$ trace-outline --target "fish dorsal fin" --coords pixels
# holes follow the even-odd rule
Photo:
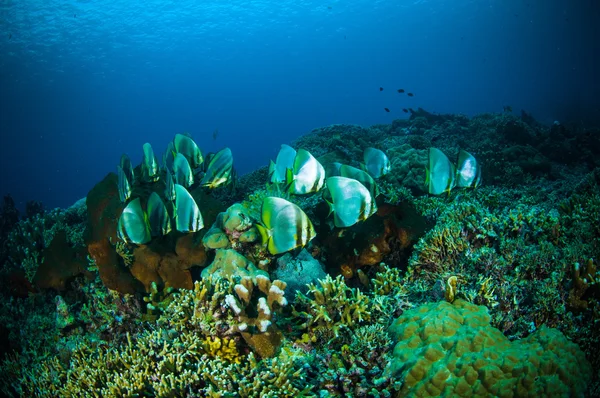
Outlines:
[[[195,232],[201,230],[204,226],[202,216],[198,206],[193,198],[186,188],[179,184],[175,184],[176,197],[175,204],[175,221],[176,229],[181,232]]]
[[[125,203],[130,198],[131,194],[131,185],[126,173],[120,165],[117,166],[118,182],[118,187],[119,197],[121,202]]]
[[[191,135],[185,133],[180,135],[178,132],[172,142],[174,150],[178,153],[180,153],[186,157],[189,163],[192,168],[197,168],[202,164],[203,160],[202,155],[200,149],[196,143],[191,137]]]
[[[447,191],[449,187],[454,187],[454,181],[456,172],[455,167],[441,150],[432,147],[429,151],[429,171],[428,192],[431,194],[438,195]]]
[[[288,168],[286,171],[285,186],[283,190],[285,192],[290,192],[291,189],[295,179],[292,169]]]
[[[280,178],[285,178],[285,172],[287,168],[293,168],[295,159],[297,154],[296,150],[290,146],[283,143],[279,152],[276,159],[275,164],[276,169],[278,174],[277,177]]]
[[[127,178],[130,185],[133,186],[133,185],[135,181],[134,171],[130,158],[125,154],[124,153],[121,157],[120,162],[120,166],[123,170]]]

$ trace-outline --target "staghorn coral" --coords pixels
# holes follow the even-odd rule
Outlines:
[[[357,288],[348,288],[341,275],[333,279],[328,274],[324,280],[319,280],[319,286],[310,283],[307,296],[298,292],[296,298],[296,305],[294,305],[293,314],[301,322],[300,329],[306,329],[311,342],[320,338],[327,338],[331,340],[341,337],[342,333],[349,329],[353,329],[370,320],[371,314],[368,307],[370,299]]]
[[[305,370],[299,357],[291,347],[281,351],[277,357],[258,361],[252,353],[244,358],[238,351],[234,340],[228,338],[204,337],[195,330],[183,329],[158,328],[142,331],[134,337],[127,333],[124,344],[89,340],[81,342],[74,347],[68,358],[61,359],[57,356],[48,356],[29,365],[27,372],[23,372],[14,360],[4,364],[4,368],[11,372],[10,386],[21,396],[30,396],[43,390],[44,396],[55,397],[87,396],[91,388],[97,396],[114,397],[143,395],[156,396],[179,396],[183,394],[194,397],[215,396],[225,391],[232,391],[231,396],[252,397],[283,396],[287,397],[306,396],[310,388],[305,386]]]
[[[45,237],[50,236],[46,231],[46,216],[42,215],[38,215],[32,218],[18,221],[7,235],[6,240],[7,261],[3,264],[4,268],[2,272],[7,273],[17,269],[22,269],[25,273],[26,279],[32,282],[36,272],[43,259],[43,249],[49,245],[51,240],[46,241]]]
[[[126,333],[137,333],[142,326],[139,320],[143,310],[141,301],[138,297],[128,294],[122,294],[117,291],[111,290],[105,287],[102,283],[98,275],[93,282],[79,285],[76,289],[80,295],[79,301],[75,307],[77,312],[76,316],[78,324],[83,326],[87,332],[97,337],[105,340],[116,341],[123,339]]]
[[[158,325],[165,328],[171,328],[178,332],[183,332],[190,329],[203,336],[224,336],[226,331],[230,330],[235,321],[231,312],[224,306],[225,296],[233,291],[233,283],[229,279],[208,277],[195,282],[193,290],[182,289],[173,294],[174,296],[157,321]]]
[[[234,339],[231,339],[226,337],[222,338],[214,336],[209,336],[204,339],[203,343],[203,347],[209,357],[214,358],[220,358],[225,361],[241,364],[241,356],[238,350]]]
[[[208,381],[207,386],[203,391],[209,397],[232,396],[259,398],[267,397],[286,397],[290,398],[301,397],[315,397],[315,394],[310,393],[311,386],[305,384],[306,370],[302,365],[303,361],[299,359],[295,349],[289,348],[283,351],[275,358],[269,358],[258,361],[251,352],[244,363],[240,364],[209,361],[201,371],[201,376]]]
[[[490,318],[486,309],[458,299],[452,304],[446,303],[428,304],[406,312],[392,323],[389,332],[397,342],[393,352],[394,359],[389,363],[385,374],[398,377],[403,385],[397,396],[404,396],[408,393],[420,396],[461,395],[468,394],[474,396],[582,396],[591,375],[591,368],[582,351],[555,329],[543,328],[525,339],[512,343],[498,330],[490,326]]]
[[[152,282],[149,293],[143,299],[146,304],[146,312],[142,315],[142,319],[148,321],[156,321],[173,299],[173,294],[177,290],[171,287],[163,287],[160,292],[155,282]]]

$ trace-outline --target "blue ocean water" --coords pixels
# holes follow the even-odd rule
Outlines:
[[[47,208],[65,207],[85,196],[91,187],[117,166],[121,153],[128,153],[135,165],[141,161],[143,142],[150,142],[159,156],[176,132],[190,132],[205,153],[230,146],[239,175],[254,170],[275,157],[281,143],[287,143],[310,130],[335,123],[376,124],[407,117],[401,108],[420,107],[432,112],[473,114],[500,111],[509,104],[517,113],[524,108],[542,122],[567,121],[596,124],[600,118],[600,50],[599,7],[595,1],[464,0],[224,1],[116,1],[2,0],[0,8],[0,195],[11,194],[21,209],[28,200],[41,200]],[[414,98],[396,92],[399,88],[414,93]]]

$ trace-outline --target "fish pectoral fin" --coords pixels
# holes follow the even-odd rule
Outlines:
[[[255,225],[261,237],[262,244],[264,245],[268,245],[269,241],[271,238],[271,231],[269,230],[263,225],[259,223],[256,223]]]
[[[329,211],[327,217],[329,217],[334,211],[334,207],[333,203],[326,199],[325,200],[329,207]]]

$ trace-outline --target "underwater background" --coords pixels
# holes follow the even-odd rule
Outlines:
[[[81,197],[126,152],[137,164],[141,159],[140,143],[147,142],[162,148],[175,132],[191,132],[206,151],[215,151],[226,145],[234,152],[239,175],[254,170],[276,155],[280,145],[316,128],[335,123],[376,124],[408,117],[400,109],[408,107],[470,115],[501,110],[509,104],[517,113],[523,108],[546,124],[558,121],[598,122],[599,62],[598,5],[593,1],[429,1],[208,1],[148,2],[42,1],[2,1],[1,5],[0,113],[0,194],[10,193],[21,209],[28,200],[42,200],[48,208],[68,206]],[[414,98],[396,95],[399,87],[415,94]]]
[[[23,397],[411,397],[415,396],[590,397],[600,396],[600,286],[597,272],[600,256],[600,6],[594,1],[304,1],[24,1],[0,1],[0,270],[0,395]]]

